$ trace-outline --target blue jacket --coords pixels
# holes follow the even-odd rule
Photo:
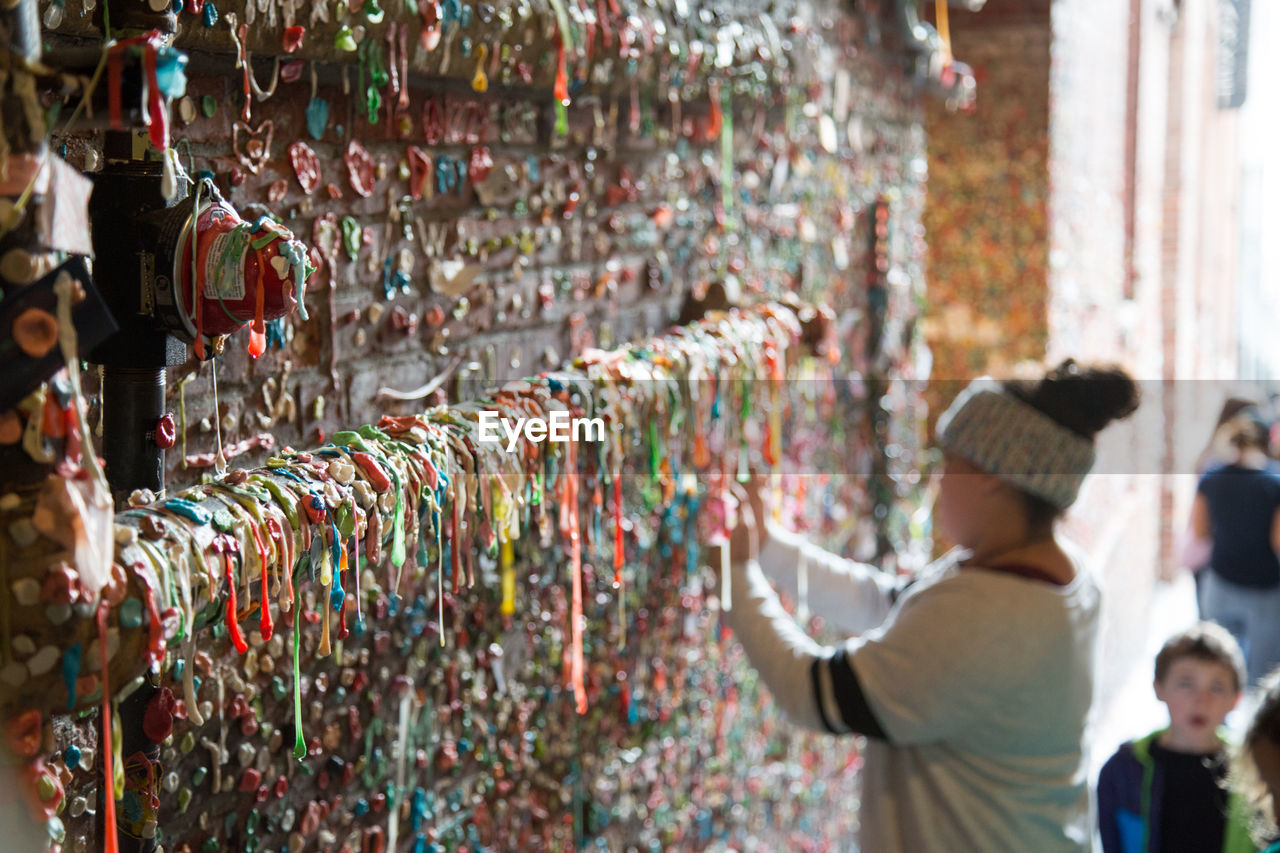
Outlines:
[[[1150,753],[1151,744],[1163,733],[1163,728],[1140,739],[1123,744],[1104,766],[1099,777],[1097,796],[1100,834],[1104,853],[1157,853],[1161,849],[1159,835],[1161,802],[1163,797],[1163,775]],[[1257,848],[1251,841],[1248,830],[1247,810],[1243,801],[1233,790],[1228,795],[1228,815],[1222,849],[1223,853],[1257,853]]]

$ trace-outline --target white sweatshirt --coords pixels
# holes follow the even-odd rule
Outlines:
[[[889,740],[869,739],[864,754],[859,845],[867,853],[927,853],[931,851],[1034,851],[1038,853],[1088,850],[1090,834],[1083,741],[1092,692],[1100,594],[1092,576],[1080,566],[1072,583],[1063,587],[1007,573],[957,565],[962,553],[952,552],[925,569],[894,603],[896,580],[873,568],[843,559],[776,527],[770,527],[758,563],[734,565],[735,606],[725,617],[778,704],[800,725],[820,731],[843,730],[832,667],[813,665],[842,651],[857,678],[867,703]],[[836,629],[861,634],[834,650],[812,641],[782,607],[764,574],[794,595],[800,560],[806,565],[809,607]]]

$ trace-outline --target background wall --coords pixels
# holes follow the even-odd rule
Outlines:
[[[1019,362],[1042,360],[1047,338],[1049,195],[1050,48],[1049,3],[990,0],[979,14],[956,10],[950,17],[953,52],[972,66],[980,90],[974,110],[952,115],[939,102],[925,104],[930,176],[924,221],[929,247],[927,269],[930,297],[923,328],[934,359],[934,379],[961,380],[984,374],[1007,375]]]

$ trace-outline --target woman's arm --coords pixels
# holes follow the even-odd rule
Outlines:
[[[783,591],[793,598],[799,596],[800,576],[805,575],[807,605],[814,614],[820,616],[836,630],[852,634],[860,634],[883,623],[902,586],[901,580],[871,566],[842,558],[771,522],[763,526],[759,556],[760,569]]]
[[[833,733],[855,732],[873,737],[885,737],[883,730],[868,706],[857,677],[845,657],[844,650],[822,646],[807,635],[785,610],[755,561],[733,563],[733,586],[738,590],[731,610],[725,612],[725,618],[777,703],[798,725],[818,731]]]
[[[754,476],[741,488],[735,487],[734,498],[724,510],[732,527],[728,542],[713,541],[710,553],[713,565],[758,561],[765,574],[790,596],[799,599],[802,576],[805,588],[805,602],[813,613],[822,617],[833,629],[850,634],[860,634],[882,623],[905,583],[871,566],[844,559],[813,544],[804,537],[770,521],[762,493],[764,477]],[[726,547],[729,557],[720,553]]]

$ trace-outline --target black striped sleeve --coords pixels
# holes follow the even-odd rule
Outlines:
[[[849,663],[845,649],[839,647],[830,657],[815,659],[811,667],[811,680],[815,703],[824,727],[831,733],[853,733],[884,740],[889,739],[868,704],[856,673]]]

